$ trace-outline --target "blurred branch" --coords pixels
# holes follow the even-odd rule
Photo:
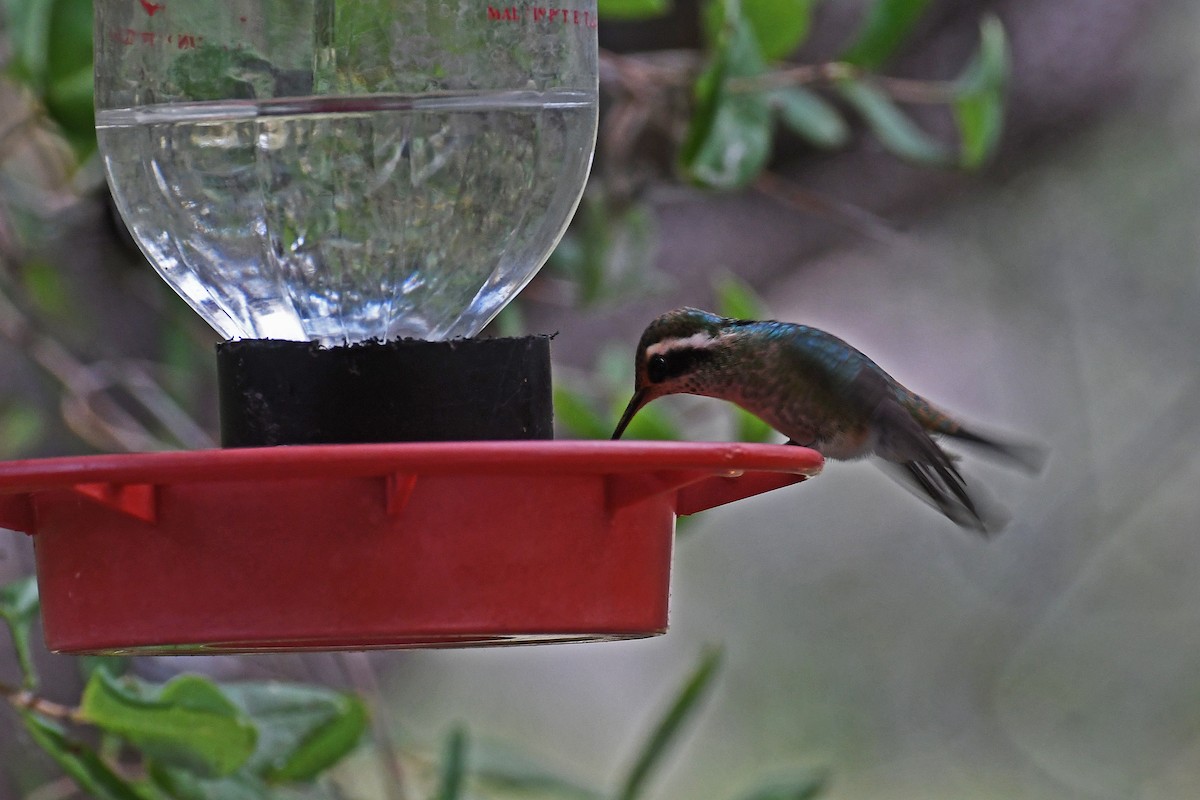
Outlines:
[[[725,169],[734,143],[744,151],[753,137],[763,137],[767,151],[761,155],[764,164],[770,154],[775,119],[782,105],[798,102],[797,95],[780,95],[782,91],[813,87],[828,89],[852,108],[888,149],[912,161],[954,163],[954,154],[929,138],[891,103],[951,105],[963,99],[963,80],[922,80],[888,77],[846,62],[768,66],[762,59],[743,53],[738,67],[753,74],[736,74],[726,63],[732,54],[714,56],[699,50],[671,50],[632,54],[600,53],[600,85],[608,100],[598,139],[602,176],[610,202],[618,209],[635,197],[656,177],[681,168],[694,183],[700,173],[685,152],[697,117],[727,115],[708,135],[729,138],[715,143],[718,165]],[[860,208],[809,193],[774,175],[759,172],[757,162],[747,169],[749,182],[735,178],[715,188],[737,188],[746,184],[800,211],[824,216],[880,241],[893,240],[895,233],[884,220]],[[798,124],[793,116],[783,122],[820,149],[835,149],[845,143],[844,109],[817,95],[806,95]],[[701,88],[717,74],[725,100],[702,97]],[[762,107],[762,121],[749,120],[750,107]],[[869,94],[870,108],[864,109],[852,100]],[[739,97],[750,103],[730,112]],[[853,97],[844,96],[848,87],[860,87]],[[681,153],[685,164],[675,162]]]
[[[0,681],[0,694],[15,708],[19,711],[33,711],[48,717],[68,721],[78,721],[79,708],[64,705],[47,700],[27,690]]]
[[[774,69],[759,75],[729,78],[724,85],[729,91],[737,93],[754,93],[795,86],[832,85],[841,81],[868,79],[897,101],[918,104],[946,104],[955,99],[958,88],[955,81],[910,79],[885,76],[845,62],[834,61],[825,63],[791,65]],[[705,66],[705,54],[698,50],[674,50],[635,54],[621,54],[600,50],[600,83],[602,88],[644,102],[668,90],[689,90]]]
[[[859,206],[841,201],[805,188],[771,171],[765,171],[758,176],[753,185],[760,193],[801,212],[814,214],[833,221],[876,241],[883,243],[895,242],[902,238],[900,233],[885,219]]]
[[[26,794],[23,800],[68,800],[79,795],[82,791],[73,778],[65,776],[44,784]]]
[[[673,151],[684,138],[693,102],[693,83],[703,67],[703,52],[690,50],[672,50],[638,54],[617,54],[601,49],[599,80],[606,104],[598,134],[598,167],[609,198],[617,206],[627,199],[636,197],[652,178],[667,171],[673,155],[643,147],[652,134],[659,134]],[[655,165],[648,169],[638,169],[643,161]]]
[[[881,75],[844,62],[827,62],[819,64],[799,65],[775,70],[758,76],[730,79],[726,85],[730,91],[741,93],[759,92],[794,86],[833,85],[841,81],[868,79],[897,101],[916,104],[948,104],[957,97],[958,87],[955,81],[907,79]]]
[[[399,748],[392,734],[392,725],[386,702],[375,671],[365,651],[338,651],[336,655],[338,662],[354,690],[367,700],[372,710],[370,717],[371,732],[385,772],[382,783],[386,796],[391,800],[407,800],[406,778],[404,769],[399,757]]]
[[[31,112],[13,120],[9,121],[5,128],[0,128],[0,161],[3,161],[9,155],[4,152],[20,133],[21,134],[25,132],[37,122],[36,116]]]
[[[213,447],[213,441],[142,368],[129,361],[85,363],[54,338],[38,330],[32,321],[0,287],[0,335],[26,354],[62,386],[61,413],[68,426],[89,444],[102,449],[116,448],[131,452],[168,449],[175,444],[158,436],[119,403],[112,395],[114,389],[123,389],[177,442],[192,448]]]
[[[601,87],[609,90],[618,89],[633,94],[643,94],[662,88],[688,88],[703,66],[703,52],[696,50],[665,50],[636,54],[618,54],[602,48],[599,52],[599,79]]]

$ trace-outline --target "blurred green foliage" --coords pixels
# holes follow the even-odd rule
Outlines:
[[[926,167],[977,169],[987,164],[1000,142],[1005,111],[1010,57],[1004,26],[993,15],[982,18],[977,51],[956,77],[932,80],[894,79],[879,71],[909,43],[930,0],[878,0],[868,5],[861,24],[836,61],[820,65],[788,61],[807,43],[815,0],[708,0],[701,9],[704,44],[701,70],[694,76],[690,111],[675,155],[678,175],[695,186],[715,190],[737,190],[753,185],[770,165],[780,127],[815,149],[833,151],[850,145],[855,117],[887,151],[901,159]],[[654,287],[652,216],[635,191],[632,197],[604,191],[604,172],[595,176],[573,225],[546,266],[546,274],[571,286],[570,301],[578,306],[601,305]],[[950,115],[958,132],[957,141],[942,141],[924,129],[909,107]],[[645,0],[621,0],[621,10],[608,18],[650,18],[670,11],[667,6]]]
[[[662,16],[670,12],[672,6],[669,0],[597,0],[597,10],[601,17],[607,20],[618,21],[633,21],[651,19]]]
[[[357,747],[367,728],[367,711],[360,697],[315,686],[270,682],[218,684],[199,675],[181,675],[163,684],[150,683],[127,673],[130,661],[122,658],[89,658],[87,680],[78,707],[65,707],[43,701],[34,694],[39,684],[30,652],[31,631],[39,612],[36,583],[32,576],[0,587],[0,613],[16,646],[23,678],[23,690],[0,686],[7,698],[19,711],[30,737],[85,791],[98,798],[150,798],[273,797],[273,787],[313,781]],[[92,727],[139,755],[141,777],[131,780],[70,729]]]
[[[92,71],[92,0],[0,0],[0,11],[8,28],[7,40],[13,50],[6,69],[13,78],[31,88],[43,102],[46,110],[82,157],[89,155],[95,148]]]
[[[8,627],[22,674],[22,685],[25,689],[32,690],[37,688],[39,681],[32,656],[31,645],[32,628],[36,621],[39,610],[38,588],[35,576],[27,577],[0,587],[0,617]]]
[[[84,792],[101,800],[203,800],[209,798],[260,800],[284,796],[307,785],[319,788],[341,760],[357,748],[367,731],[367,711],[360,697],[315,686],[275,682],[216,683],[198,675],[183,674],[159,685],[127,673],[129,659],[90,658],[92,667],[78,707],[61,706],[38,698],[31,660],[23,657],[24,690],[0,685],[0,691],[18,710],[29,736]],[[679,747],[711,692],[721,664],[720,650],[704,652],[647,734],[614,791],[591,789],[502,748],[474,745],[466,727],[458,724],[447,733],[437,755],[399,754],[417,762],[434,763],[433,780],[413,797],[443,800],[501,795],[576,800],[642,800],[655,776]],[[36,587],[31,577],[0,588],[0,613],[14,638],[26,642],[37,615]],[[745,793],[747,800],[797,800],[818,796],[825,784],[824,774],[804,773],[786,781],[772,780]],[[127,757],[114,761],[75,732],[91,727],[121,743],[124,753],[137,755],[134,767]],[[322,791],[313,796],[351,797],[346,788],[330,786],[331,795]]]
[[[713,189],[738,189],[751,183],[765,167],[773,149],[773,131],[776,120],[816,147],[833,148],[846,144],[848,129],[839,110],[799,84],[830,82],[885,147],[896,156],[919,164],[976,168],[985,163],[998,144],[1005,100],[1008,48],[1002,25],[993,16],[984,19],[979,50],[957,80],[941,83],[879,79],[874,73],[903,45],[929,0],[879,0],[873,4],[856,39],[838,62],[807,71],[780,72],[771,63],[794,52],[806,40],[811,4],[774,0],[711,0],[706,11],[708,41],[708,65],[695,82],[695,106],[679,156],[681,172],[694,183]],[[906,114],[897,100],[950,107],[958,124],[960,143],[956,149],[933,138]]]
[[[884,147],[895,155],[912,162],[934,166],[947,164],[950,160],[950,152],[945,146],[929,137],[909,116],[905,114],[886,91],[869,80],[845,78],[837,84],[843,98],[858,112]]]
[[[628,771],[615,800],[636,800],[644,794],[646,783],[658,765],[672,746],[690,718],[697,712],[700,703],[709,691],[720,662],[720,652],[715,650],[702,655],[699,662],[681,686],[672,702],[644,742],[634,763]]]
[[[876,0],[868,8],[862,24],[853,41],[841,55],[842,61],[869,69],[876,69],[884,65],[906,41],[930,3],[930,0]]]
[[[960,164],[970,168],[978,167],[985,163],[999,144],[1003,126],[1004,100],[1010,73],[1010,57],[1006,34],[999,20],[989,15],[981,24],[981,41],[977,53],[956,81],[953,94],[953,109],[961,140]]]
[[[744,187],[763,169],[771,152],[772,136],[772,119],[770,97],[768,92],[738,91],[729,86],[732,81],[757,77],[767,71],[767,63],[751,22],[741,11],[740,0],[717,0],[715,7],[721,11],[721,24],[711,37],[709,63],[695,83],[695,105],[688,132],[679,153],[681,170],[696,184],[717,189],[734,189]]]

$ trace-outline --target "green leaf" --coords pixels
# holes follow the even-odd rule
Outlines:
[[[737,0],[726,0],[722,5],[724,19],[709,66],[698,78],[695,88],[696,103],[680,153],[680,167],[688,178],[699,185],[717,189],[733,189],[745,186],[761,171],[770,154],[773,136],[769,96],[766,92],[730,91],[727,81],[761,75],[767,67],[753,31]]]
[[[218,777],[231,774],[245,763],[254,751],[257,735],[255,728],[242,712],[210,680],[197,676],[181,675],[159,688],[133,679],[117,680],[100,671],[93,673],[84,691],[80,717],[100,728],[121,737],[139,748],[149,757],[165,765],[191,771],[203,777]]]
[[[44,91],[50,47],[50,28],[56,0],[4,0],[2,6],[8,31],[7,42],[12,48],[12,54],[7,70],[16,78],[26,83],[40,94]]]
[[[1009,76],[1011,56],[1005,30],[1001,21],[994,15],[988,14],[980,22],[980,47],[956,81],[956,88],[959,93],[965,95],[1002,89],[1006,86]]]
[[[579,288],[579,301],[586,306],[599,299],[606,290],[609,264],[614,238],[613,230],[620,223],[610,215],[608,206],[604,199],[593,194],[584,198],[577,221],[578,244],[571,276]]]
[[[771,61],[782,59],[794,52],[808,37],[811,26],[812,11],[819,0],[740,0],[740,11],[748,23],[764,58]],[[703,17],[708,43],[717,43],[726,13],[723,2],[711,2],[704,8]]]
[[[974,169],[986,162],[998,145],[1002,131],[1006,92],[1010,69],[1010,54],[1006,35],[1002,24],[996,17],[990,15],[981,22],[981,36],[979,49],[956,82],[956,95],[951,107],[960,134],[961,148],[959,160],[961,166]]]
[[[151,762],[148,771],[150,778],[157,787],[176,800],[265,800],[273,796],[271,789],[260,779],[252,775],[247,775],[240,771],[228,777],[212,779],[204,779],[186,770],[170,768],[156,762]]]
[[[519,300],[514,300],[505,305],[489,324],[489,331],[486,335],[494,335],[501,338],[516,338],[526,335],[528,329],[526,324],[523,306]]]
[[[7,69],[15,78],[23,82],[42,99],[50,116],[60,127],[82,157],[95,149],[92,66],[92,0],[0,0],[11,33],[7,40],[14,50]]]
[[[555,383],[553,387],[553,401],[555,420],[572,436],[583,439],[608,439],[613,432],[606,419],[596,411],[582,394],[560,383]]]
[[[673,7],[670,0],[598,0],[597,9],[599,16],[606,21],[626,21],[650,19],[663,16],[669,13]]]
[[[753,443],[765,443],[775,439],[776,433],[770,425],[755,415],[739,407],[733,406],[732,411],[734,417],[735,427],[734,436],[739,441]]]
[[[522,755],[514,753],[507,744],[487,741],[473,741],[471,751],[471,773],[474,778],[499,790],[522,795],[550,796],[567,800],[600,800],[601,794],[554,772]]]
[[[82,72],[91,72],[93,61],[93,17],[92,0],[54,0],[51,4],[51,10],[46,31],[49,41],[45,64],[48,82],[51,84]]]
[[[641,797],[647,780],[662,761],[707,693],[721,661],[721,651],[711,650],[703,654],[691,674],[681,687],[670,706],[643,745],[635,762],[627,775],[617,796],[619,800],[634,800]]]
[[[358,746],[367,727],[368,715],[366,706],[358,696],[344,693],[341,697],[341,707],[335,715],[304,737],[286,760],[276,769],[268,771],[265,777],[272,782],[312,780],[331,767]]]
[[[552,253],[545,274],[570,282],[575,290],[574,303],[579,306],[587,306],[633,294],[643,296],[656,281],[653,262],[655,238],[653,216],[646,204],[637,202],[617,207],[598,189],[586,192],[569,230]]]
[[[131,661],[129,657],[115,656],[84,655],[78,658],[78,665],[81,675],[85,681],[90,680],[94,672],[104,671],[113,679],[119,678],[127,672]]]
[[[796,86],[777,89],[769,94],[770,104],[786,127],[813,145],[825,149],[832,149],[844,146],[849,139],[850,130],[841,114],[834,106],[819,95],[805,88]]]
[[[312,780],[340,760],[357,746],[367,729],[368,713],[363,701],[357,695],[334,691],[323,687],[275,682],[247,682],[224,685],[228,698],[246,713],[259,732],[257,749],[245,768],[272,783]]]
[[[97,149],[94,110],[94,81],[91,63],[87,67],[71,74],[58,77],[49,85],[45,100],[48,111],[76,152],[77,157],[84,159]]]
[[[81,789],[97,800],[146,800],[146,796],[136,790],[134,786],[120,777],[100,759],[96,753],[84,745],[69,738],[58,724],[32,712],[23,712],[21,716],[33,740],[54,759],[61,769],[79,785]]]
[[[909,35],[930,3],[930,0],[875,0],[866,15],[853,42],[841,55],[840,60],[869,69],[876,69],[884,64],[894,53]]]
[[[86,155],[96,148],[94,110],[92,0],[56,0],[50,20],[45,95],[47,109],[81,155]]]
[[[844,79],[837,82],[837,86],[842,95],[859,113],[885,148],[899,157],[919,164],[941,166],[949,165],[953,160],[947,150],[916,125],[894,102],[887,94],[867,80]]]
[[[817,0],[742,0],[742,10],[751,26],[763,57],[771,61],[782,59],[793,53],[807,39],[811,26],[812,12]]]
[[[961,139],[960,165],[965,168],[974,169],[985,163],[995,150],[1001,136],[1003,121],[1003,100],[995,96],[981,95],[975,95],[958,99],[953,104],[954,115]]]
[[[42,440],[46,430],[46,417],[43,410],[33,405],[18,401],[0,408],[0,458],[16,458],[30,454]]]
[[[641,408],[628,425],[622,439],[635,440],[676,441],[683,438],[681,428],[664,408],[656,405],[648,405]],[[625,403],[612,405],[612,425],[608,427],[610,436],[625,408]]]
[[[449,734],[444,745],[441,760],[441,776],[436,800],[458,800],[462,795],[466,774],[467,733],[463,727],[457,726]]]
[[[828,779],[826,774],[822,771],[799,776],[795,778],[777,780],[766,783],[743,795],[739,800],[812,800],[822,795],[828,786]]]
[[[766,316],[763,302],[751,286],[736,275],[727,274],[713,282],[716,299],[716,313],[727,318],[746,320],[757,320]]]
[[[31,259],[23,264],[21,272],[22,282],[30,298],[40,311],[49,316],[58,317],[69,315],[71,311],[71,299],[61,270],[46,262],[38,259]]]
[[[32,655],[31,642],[32,630],[40,608],[36,576],[30,575],[0,587],[0,616],[8,626],[22,674],[22,687],[32,690],[38,685],[38,678]]]

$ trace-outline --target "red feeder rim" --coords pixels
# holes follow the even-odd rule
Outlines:
[[[456,646],[641,637],[665,632],[674,518],[789,485],[820,472],[821,455],[802,447],[729,443],[522,441],[293,446],[42,459],[0,463],[0,526],[34,535],[46,642],[62,652],[192,653]]]

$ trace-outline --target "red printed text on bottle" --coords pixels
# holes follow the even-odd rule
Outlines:
[[[499,7],[487,5],[487,19],[491,22],[517,22],[525,20],[539,23],[584,26],[588,28],[596,28],[598,23],[596,12],[587,10],[571,9],[532,5],[516,6],[517,5]]]

